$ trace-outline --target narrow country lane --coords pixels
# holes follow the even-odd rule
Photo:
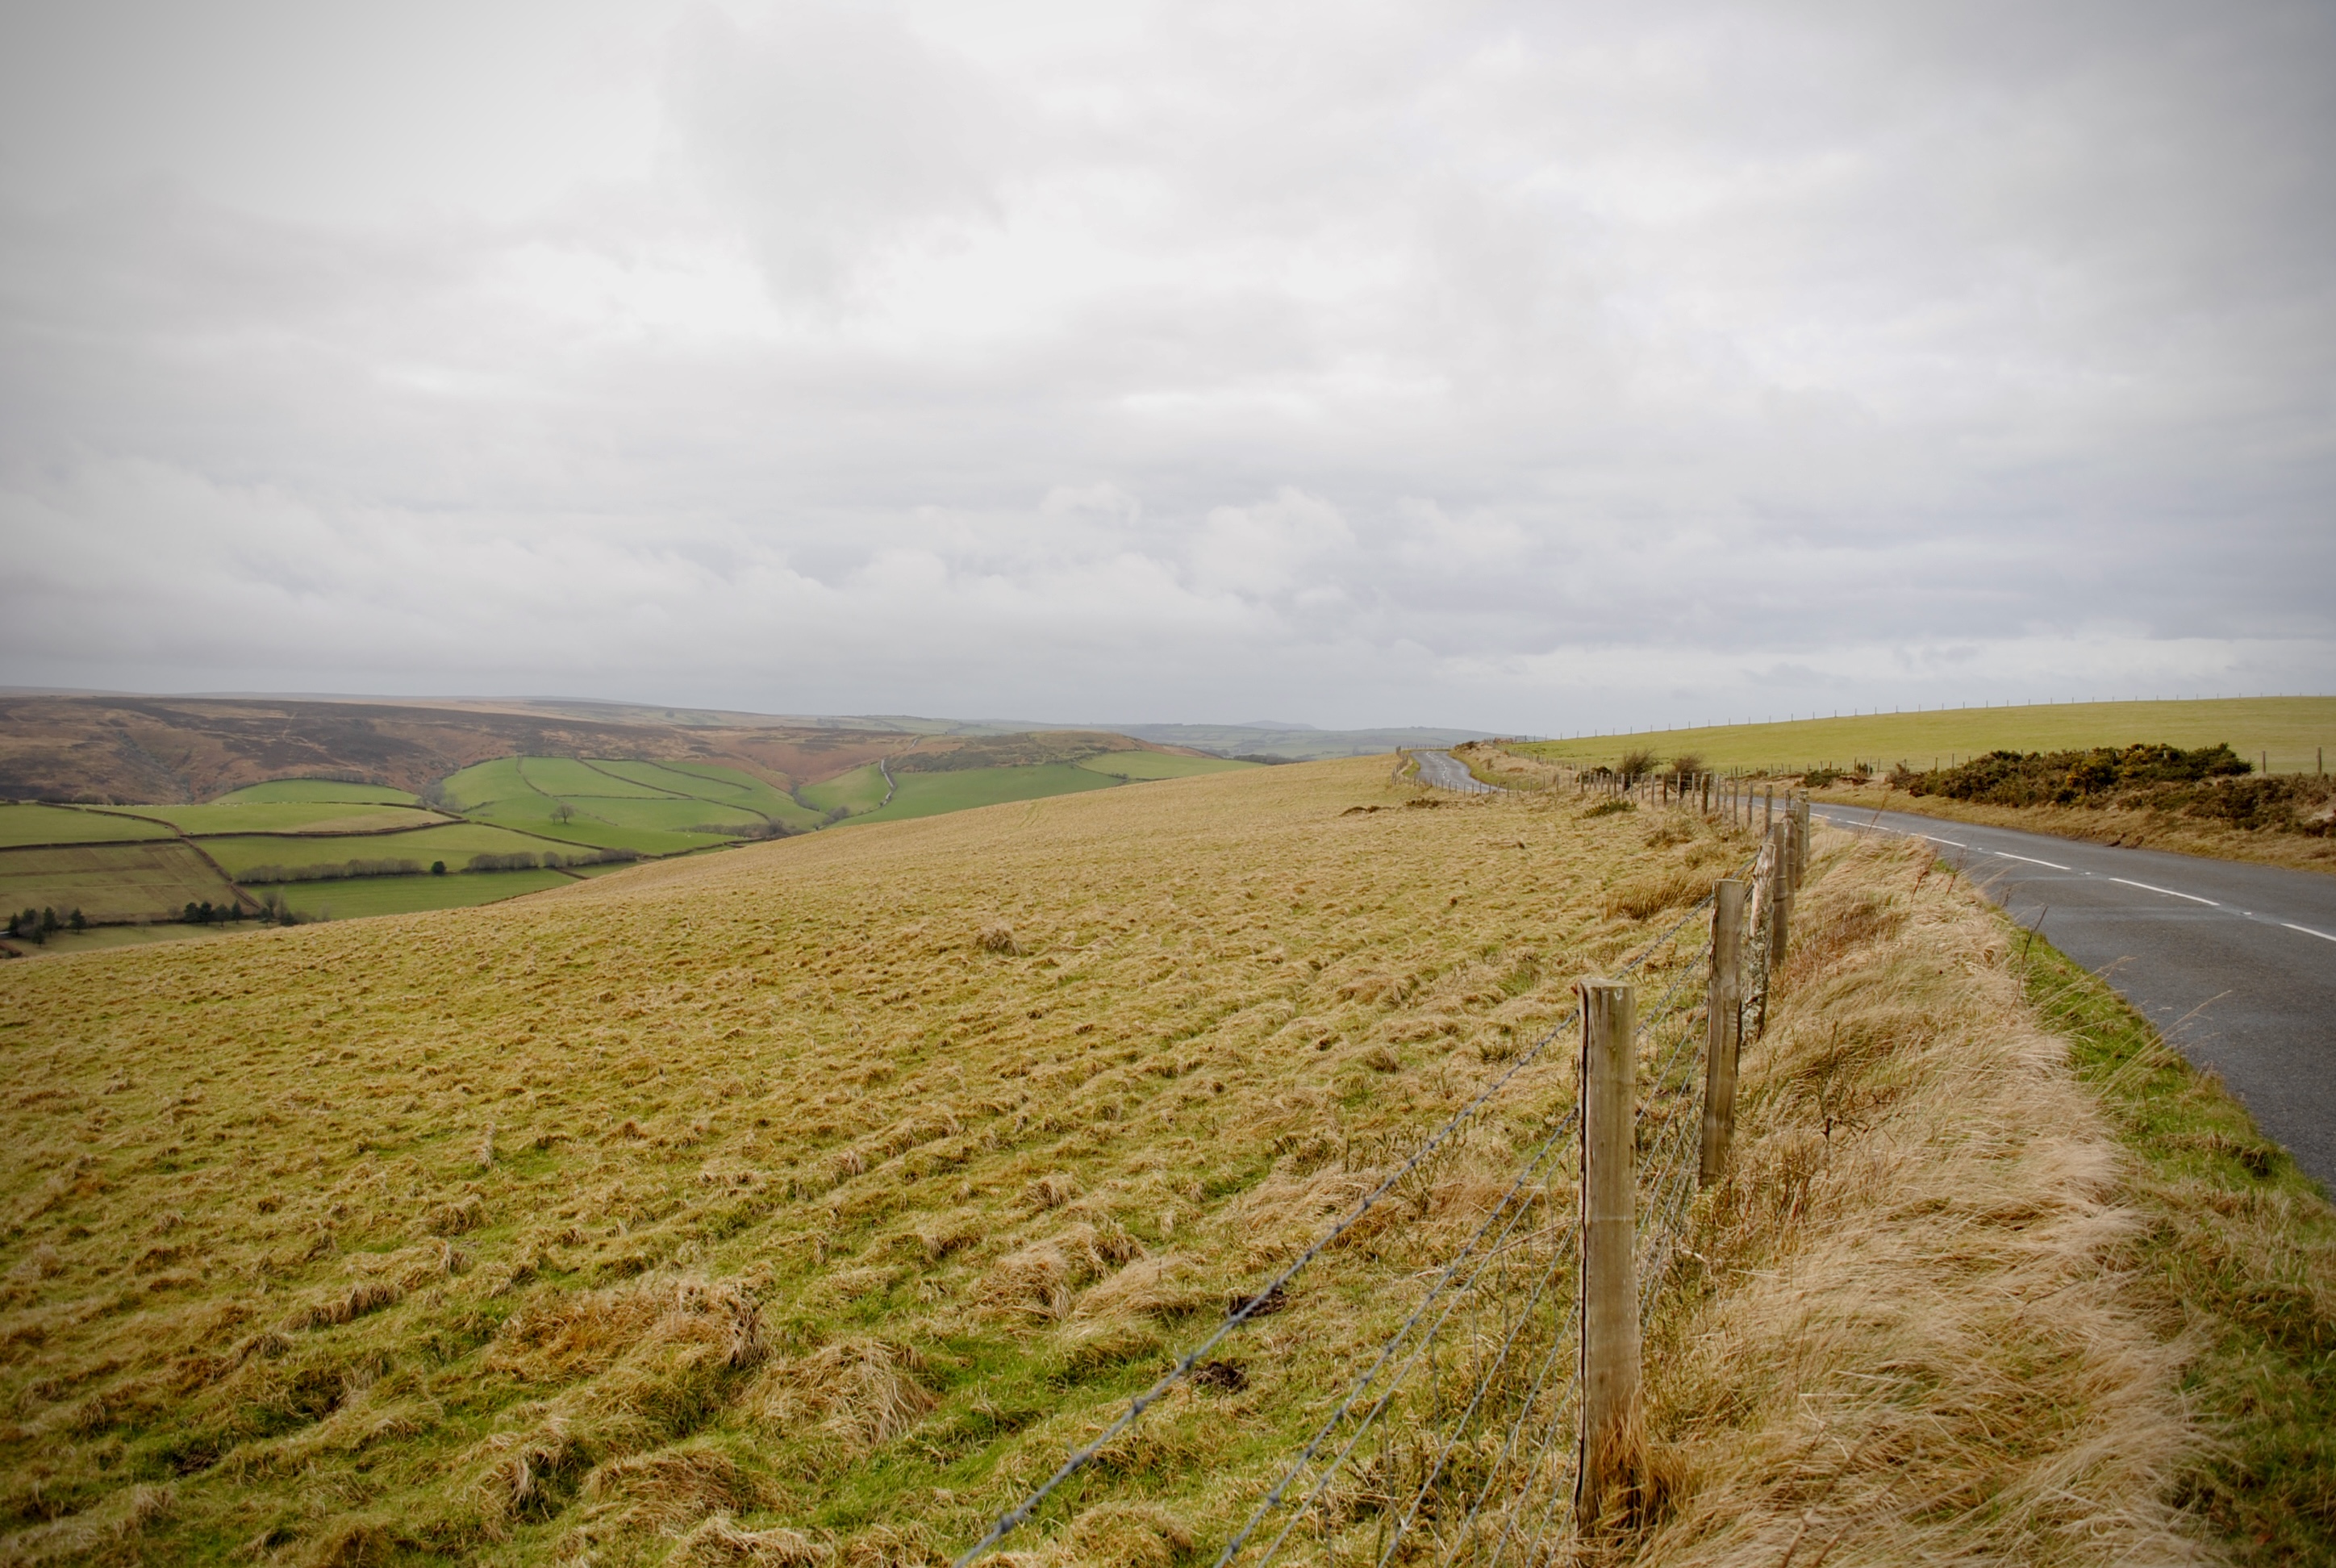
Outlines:
[[[1465,765],[1446,752],[1428,750],[1412,753],[1418,764],[1421,781],[1432,787],[1465,794],[1500,793],[1497,787],[1476,779]]]
[[[2100,971],[2193,1062],[2220,1074],[2268,1134],[2286,1145],[2307,1172],[2336,1190],[2336,877],[2302,871],[2098,844],[1903,813],[1813,805],[1813,813],[1837,827],[1925,837],[2023,926],[2032,927],[2077,961]]]

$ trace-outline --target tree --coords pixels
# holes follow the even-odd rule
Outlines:
[[[446,862],[442,860],[433,862],[430,867],[430,874],[440,876],[447,874]]]
[[[87,922],[83,912],[78,907],[72,911],[67,921],[69,928],[77,932],[87,930]]]

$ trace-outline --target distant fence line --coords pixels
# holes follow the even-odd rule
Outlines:
[[[1261,1568],[1290,1554],[1387,1563],[1397,1555],[1489,1568],[1543,1561],[1546,1548],[1636,1495],[1645,1477],[1639,1439],[1640,1325],[1665,1287],[1697,1189],[1720,1174],[1732,1135],[1738,1049],[1765,1029],[1771,980],[1789,945],[1792,902],[1807,864],[1808,804],[1700,774],[1688,781],[1617,780],[1615,793],[1750,824],[1757,808],[1765,830],[1758,854],[1609,977],[1582,982],[1573,1008],[1278,1272],[955,1560],[966,1568],[1042,1513],[1047,1502],[1247,1320],[1281,1305],[1284,1287],[1496,1103],[1525,1070],[1572,1033],[1582,1048],[1577,1105],[1548,1122],[1478,1225],[1434,1271],[1421,1297],[1343,1389],[1329,1390],[1328,1414],[1276,1469],[1239,1526],[1214,1552],[1215,1568]]]

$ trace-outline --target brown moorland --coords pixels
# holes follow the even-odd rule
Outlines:
[[[260,781],[297,777],[358,779],[414,792],[473,764],[511,755],[711,763],[741,769],[785,791],[910,752],[923,767],[1076,761],[1114,751],[1178,750],[1098,732],[1053,731],[1024,735],[935,735],[888,730],[736,723],[662,724],[638,718],[599,719],[550,708],[356,701],[0,695],[0,797],[128,803],[201,802]],[[968,746],[987,759],[980,765],[949,760]]]

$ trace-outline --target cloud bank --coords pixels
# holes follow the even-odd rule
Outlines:
[[[138,688],[584,695],[766,709],[1199,721],[1270,711],[1327,725],[1433,722],[1535,733],[1927,702],[2327,689],[2336,651],[2335,273],[2336,14],[2316,5],[1862,7],[1835,5],[421,5],[365,17],[291,5],[16,7],[0,34],[0,681]]]

